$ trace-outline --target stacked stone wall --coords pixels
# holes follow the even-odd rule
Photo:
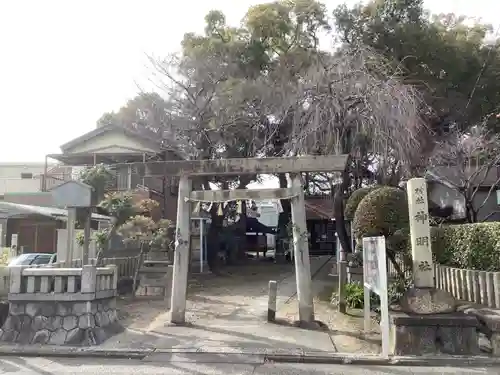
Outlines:
[[[87,301],[56,302],[48,301],[11,301],[7,318],[0,331],[0,341],[21,344],[42,344],[82,346],[98,345],[114,334],[122,330],[118,322],[115,297]]]

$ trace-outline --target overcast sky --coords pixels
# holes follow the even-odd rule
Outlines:
[[[144,54],[162,55],[177,51],[183,34],[190,31],[203,31],[203,16],[211,9],[221,9],[231,23],[238,23],[250,5],[263,2],[248,0],[85,0],[2,0],[0,4],[0,93],[1,125],[0,162],[43,161],[46,154],[60,152],[60,145],[94,128],[96,120],[106,111],[116,110],[137,92],[135,81],[144,80],[148,73]],[[486,22],[499,24],[495,18],[500,12],[500,0],[426,0],[426,6],[434,12],[453,12],[481,18]],[[344,1],[326,0],[326,4],[332,9]]]

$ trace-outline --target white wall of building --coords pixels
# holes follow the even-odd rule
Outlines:
[[[40,176],[44,173],[45,167],[45,163],[41,162],[42,163],[0,163],[0,195],[7,193],[24,193],[39,192],[41,187],[41,180]]]
[[[267,202],[266,200],[262,202],[256,202],[258,209],[259,214],[260,212],[260,217],[258,217],[258,221],[267,226],[273,227],[277,227],[278,223],[279,212],[278,203],[271,201]],[[275,236],[273,235],[267,234],[267,245],[269,249],[275,249]]]

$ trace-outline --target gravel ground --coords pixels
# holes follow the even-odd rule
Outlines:
[[[189,285],[186,319],[192,325],[208,327],[255,326],[266,324],[264,316],[267,310],[267,297],[268,281],[272,279],[279,282],[278,290],[283,293],[280,299],[283,303],[279,305],[277,316],[280,323],[291,326],[298,316],[297,301],[291,294],[294,289],[293,264],[275,264],[264,261],[254,261],[248,266],[228,268],[225,276],[198,275],[191,278]],[[324,323],[323,330],[327,330],[332,342],[332,351],[344,352],[377,353],[380,349],[380,336],[376,329],[365,336],[363,330],[362,312],[356,311],[349,315],[339,314],[331,304],[324,301],[325,289],[331,294],[335,282],[334,278],[326,276],[324,272],[320,272],[313,280],[313,288],[317,297],[315,301],[315,309],[316,319]],[[168,334],[168,315],[163,299],[140,298],[134,300],[127,298],[118,301],[123,325],[137,333],[161,332]],[[136,335],[134,340],[141,340]]]

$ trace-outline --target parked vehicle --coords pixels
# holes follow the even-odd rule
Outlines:
[[[43,253],[27,253],[18,256],[11,260],[7,266],[8,267],[16,266],[33,265],[51,265],[57,261],[57,254]]]
[[[57,255],[49,253],[27,253],[18,256],[11,260],[7,266],[7,267],[20,266],[49,267],[57,262]],[[55,277],[49,275],[49,292],[54,292],[55,284]],[[75,291],[81,291],[81,277],[76,277],[75,284]],[[66,282],[62,287],[64,292],[66,291],[68,286]],[[39,281],[36,288],[40,287]]]

